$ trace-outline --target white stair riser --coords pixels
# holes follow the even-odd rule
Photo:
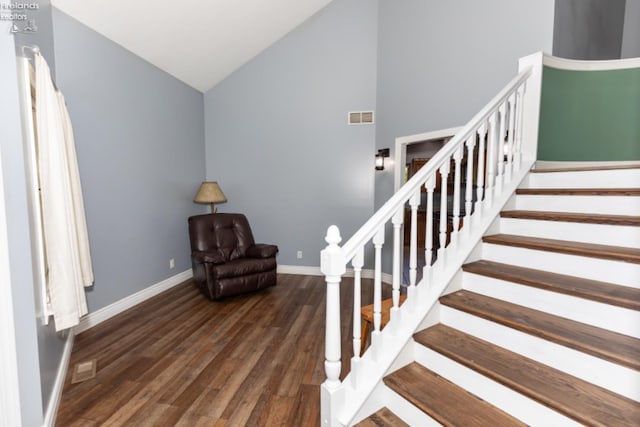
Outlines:
[[[626,335],[640,338],[640,311],[615,306],[573,296],[549,291],[470,273],[464,273],[464,289],[487,296],[572,320]]]
[[[561,240],[567,240],[588,243],[640,248],[640,227],[624,226],[601,224],[591,224],[567,222],[510,218],[501,218],[500,223],[500,233]]]
[[[442,319],[444,324],[533,360],[635,400],[640,402],[640,390],[637,386],[640,382],[640,372],[619,365],[517,330],[446,306],[442,306]]]
[[[385,398],[385,406],[395,414],[400,417],[403,421],[411,426],[438,427],[442,425],[436,421],[393,390],[385,386],[386,390]]]
[[[495,244],[482,243],[483,259],[513,265],[591,279],[631,287],[640,288],[640,264],[629,263],[610,260],[529,249]]]
[[[547,407],[504,386],[426,347],[415,344],[416,361],[431,370],[475,395],[526,423],[532,426],[546,427],[551,426],[580,426],[580,424]]]
[[[621,169],[617,170],[587,171],[577,172],[530,173],[523,183],[523,188],[628,188],[637,187],[640,180],[640,169]]]
[[[548,211],[595,214],[616,215],[638,215],[640,212],[640,197],[634,196],[568,196],[546,195],[516,195],[515,208],[521,210]]]

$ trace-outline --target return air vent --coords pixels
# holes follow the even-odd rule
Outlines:
[[[374,124],[374,111],[355,111],[348,113],[348,125],[369,124]]]

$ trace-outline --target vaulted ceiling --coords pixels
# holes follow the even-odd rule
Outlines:
[[[328,4],[331,0],[184,0],[173,1],[139,0],[51,0],[54,6],[106,37],[201,92],[205,92],[293,29]]]

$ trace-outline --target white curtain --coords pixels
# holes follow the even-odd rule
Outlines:
[[[35,55],[35,115],[38,158],[38,169],[41,191],[41,204],[46,265],[47,289],[51,311],[53,312],[56,330],[62,330],[77,325],[81,316],[87,313],[86,297],[84,288],[92,285],[93,277],[87,229],[72,127],[63,96],[54,86],[48,65],[40,53]]]

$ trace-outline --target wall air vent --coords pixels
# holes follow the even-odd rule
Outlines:
[[[374,111],[355,111],[348,113],[348,125],[370,124],[374,124]]]

